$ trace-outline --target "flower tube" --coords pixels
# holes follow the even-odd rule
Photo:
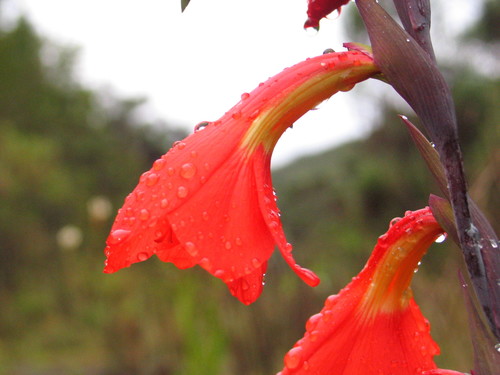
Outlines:
[[[233,295],[246,304],[254,302],[261,293],[267,262],[276,245],[291,268],[308,284],[314,286],[320,281],[313,272],[298,265],[293,258],[290,245],[284,235],[271,179],[270,161],[274,146],[284,131],[306,112],[337,92],[350,90],[356,83],[366,79],[378,72],[370,56],[356,51],[326,54],[307,60],[287,69],[263,83],[250,93],[244,93],[238,103],[218,120],[199,124],[195,132],[182,141],[175,143],[171,150],[155,162],[150,170],[142,175],[136,189],[126,197],[124,205],[119,211],[107,240],[105,272],[110,273],[144,260],[155,254],[163,261],[173,263],[181,269],[198,265],[225,282]]]
[[[422,375],[423,371],[436,369],[433,356],[439,353],[439,346],[431,339],[429,325],[414,300],[409,285],[420,260],[429,247],[443,232],[428,207],[414,212],[408,211],[403,218],[394,219],[387,233],[380,238],[363,270],[343,289],[336,295],[328,297],[322,310],[307,321],[305,334],[286,355],[284,359],[285,368],[278,375],[323,375],[327,374],[344,375],[386,375],[390,374],[405,375]]]

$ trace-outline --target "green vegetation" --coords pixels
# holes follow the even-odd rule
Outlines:
[[[276,373],[281,367],[283,354],[302,336],[306,319],[319,310],[327,296],[335,293],[361,269],[380,234],[384,233],[391,218],[404,215],[403,209],[416,209],[425,206],[430,192],[438,193],[394,109],[387,106],[379,123],[367,138],[295,163],[274,173],[283,222],[299,263],[319,273],[323,283],[315,289],[305,286],[277,256],[270,261],[267,284],[262,296],[253,306],[245,307],[231,297],[224,284],[197,267],[183,272],[154,258],[112,275],[102,274],[104,243],[115,211],[136,183],[139,175],[180,136],[177,130],[136,122],[131,115],[141,101],[106,98],[79,85],[72,76],[73,54],[42,42],[27,21],[22,19],[11,29],[0,29],[0,374],[163,375],[238,374],[255,375]],[[462,67],[452,75],[471,191],[493,223],[499,223],[498,170],[498,135],[500,86],[498,82]],[[415,296],[431,322],[435,339],[442,347],[443,355],[437,359],[440,366],[466,371],[471,367],[471,351],[466,333],[466,318],[456,275],[460,260],[460,253],[451,244],[432,247],[413,283]],[[42,62],[44,47],[58,56],[50,66]]]

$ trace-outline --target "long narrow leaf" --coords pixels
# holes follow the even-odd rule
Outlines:
[[[406,116],[399,116],[405,124],[413,140],[426,164],[433,176],[441,191],[447,199],[449,199],[449,195],[445,173],[439,158],[439,155],[436,150],[423,134],[418,130],[416,126],[411,123]]]

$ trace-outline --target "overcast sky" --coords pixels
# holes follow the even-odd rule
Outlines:
[[[16,0],[4,0],[4,11],[8,14],[26,14],[40,33],[58,44],[81,47],[77,69],[79,80],[94,88],[110,88],[120,97],[146,97],[149,104],[142,113],[151,120],[159,118],[191,130],[196,123],[206,120],[215,120],[239,101],[241,93],[252,90],[261,82],[285,68],[309,57],[321,54],[327,47],[342,51],[342,42],[346,41],[341,28],[342,17],[322,21],[320,33],[312,35],[303,29],[306,13],[307,0],[192,0],[184,13],[180,12],[180,0]],[[301,154],[318,151],[358,135],[371,124],[362,123],[359,113],[368,108],[359,108],[353,100],[356,89],[348,93],[340,93],[321,105],[318,110],[309,112],[279,141],[272,163],[279,165]]]

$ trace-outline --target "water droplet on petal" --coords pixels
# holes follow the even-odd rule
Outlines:
[[[285,356],[284,361],[285,365],[289,370],[293,370],[298,368],[303,362],[303,349],[299,346],[292,348]]]
[[[195,132],[203,129],[210,124],[208,123],[210,122],[204,121],[202,122],[201,122],[196,125],[195,124],[194,130]]]
[[[153,168],[155,171],[159,171],[160,170],[165,166],[165,162],[162,158],[158,159],[153,163]]]
[[[401,218],[400,217],[397,217],[393,218],[390,222],[389,226],[391,227],[401,220]]]
[[[118,230],[113,230],[110,234],[107,240],[108,244],[113,245],[117,244],[121,242],[127,238],[130,234],[131,232],[128,230],[120,229],[116,229]]]
[[[322,318],[322,314],[320,313],[318,313],[310,317],[306,323],[306,329],[307,331],[311,331],[315,329],[318,323]]]
[[[159,177],[159,175],[154,173],[150,173],[146,178],[146,184],[147,186],[151,186],[155,185],[158,181]]]
[[[217,270],[214,272],[214,276],[220,278],[224,278],[225,272],[224,270]]]
[[[142,209],[139,214],[139,219],[144,221],[148,219],[150,215],[149,211],[146,209]]]
[[[237,111],[233,113],[232,113],[231,117],[235,120],[237,120],[241,118],[241,111]],[[243,100],[243,95],[242,98]]]
[[[144,252],[142,252],[137,255],[137,260],[140,261],[144,261],[148,259],[149,257],[148,253]]]
[[[183,186],[179,186],[177,190],[177,195],[179,198],[183,198],[187,197],[188,193],[188,189],[187,188]]]
[[[230,241],[226,241],[225,244],[225,248],[228,250],[230,250],[232,246],[231,242]]]
[[[204,211],[202,214],[202,219],[206,221],[210,220],[209,219],[209,215],[208,212]]]
[[[436,238],[435,243],[441,243],[445,241],[447,237],[448,236],[444,233],[442,234],[438,237]]]
[[[251,262],[252,262],[252,265],[256,268],[260,266],[260,262],[258,258],[253,258]]]
[[[161,208],[165,208],[167,207],[169,202],[167,198],[165,198],[161,200],[160,205]]]
[[[182,177],[186,179],[191,179],[196,173],[196,168],[194,164],[190,163],[186,163],[182,165],[180,172],[181,177]]]
[[[167,170],[168,175],[170,176],[174,175],[175,171],[176,170],[172,167],[169,167]]]
[[[209,270],[213,267],[212,266],[208,258],[204,257],[199,261],[199,265],[205,269],[211,271]]]
[[[185,250],[189,253],[188,254],[194,257],[195,257],[198,255],[198,251],[195,244],[191,242],[186,242],[184,245]]]

